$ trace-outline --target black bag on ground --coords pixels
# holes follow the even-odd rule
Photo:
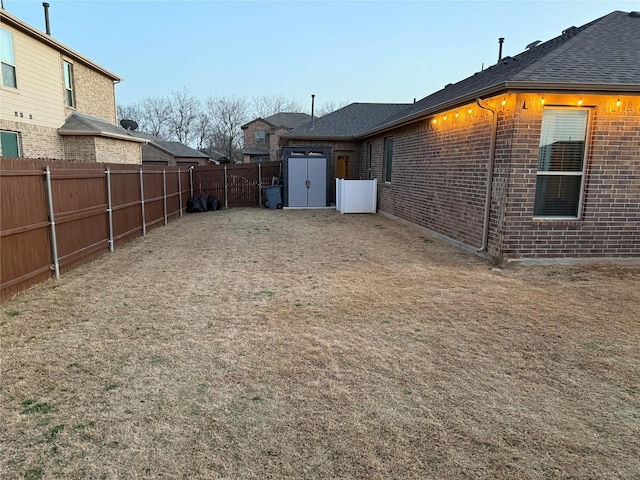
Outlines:
[[[187,203],[187,207],[186,211],[189,213],[203,212],[207,211],[207,199],[201,194],[196,197],[189,197]]]
[[[211,195],[208,195],[206,204],[207,206],[207,210],[212,211],[216,211],[220,209],[220,201]]]

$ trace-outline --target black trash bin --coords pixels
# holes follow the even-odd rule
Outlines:
[[[281,196],[281,185],[273,185],[265,188],[265,192],[267,201],[267,205],[269,209],[278,209],[283,207]]]

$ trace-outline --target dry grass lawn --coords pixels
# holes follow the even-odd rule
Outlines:
[[[500,269],[379,215],[342,215],[330,210],[276,211],[254,208],[189,215],[53,281],[44,284],[2,305],[1,331],[0,478],[138,479],[153,478],[275,479],[640,479],[640,268],[550,267]]]

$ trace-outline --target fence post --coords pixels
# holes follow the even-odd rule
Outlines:
[[[164,219],[164,223],[165,227],[168,223],[167,204],[167,198],[166,177],[166,171],[167,170],[163,169],[163,177],[162,175],[163,181],[163,197]]]
[[[190,197],[193,197],[193,169],[194,167],[192,165],[189,169],[189,173],[190,191]]]
[[[181,172],[179,168],[177,169],[178,181],[179,202],[179,217],[183,217],[182,204],[182,195],[181,176]]]
[[[60,278],[58,253],[57,248],[57,238],[56,234],[54,210],[51,177],[50,166],[45,166],[45,176],[47,195],[50,227],[54,273],[56,279]]]
[[[262,180],[261,167],[261,163],[258,163],[258,169],[259,177],[258,188],[259,206],[262,206],[262,194],[261,196],[262,188]]]
[[[228,209],[228,188],[227,171],[227,167],[225,164],[224,169],[224,181],[225,201],[225,208]]]
[[[140,190],[141,200],[142,222],[142,228],[143,236],[146,236],[146,226],[145,213],[144,190],[143,170],[141,167],[139,171],[140,173]]]
[[[107,167],[105,172],[106,176],[107,192],[107,206],[109,230],[109,248],[111,252],[114,252],[114,243],[113,228],[112,201],[111,180],[110,169],[111,168]]]

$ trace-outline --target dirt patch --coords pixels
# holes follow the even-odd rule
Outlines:
[[[640,467],[640,270],[631,268],[535,267],[500,270],[413,229],[376,215],[341,215],[333,211],[276,211],[254,208],[190,215],[54,281],[41,285],[2,306],[1,337],[0,477],[5,478],[360,478],[364,479],[487,478],[638,478]]]

